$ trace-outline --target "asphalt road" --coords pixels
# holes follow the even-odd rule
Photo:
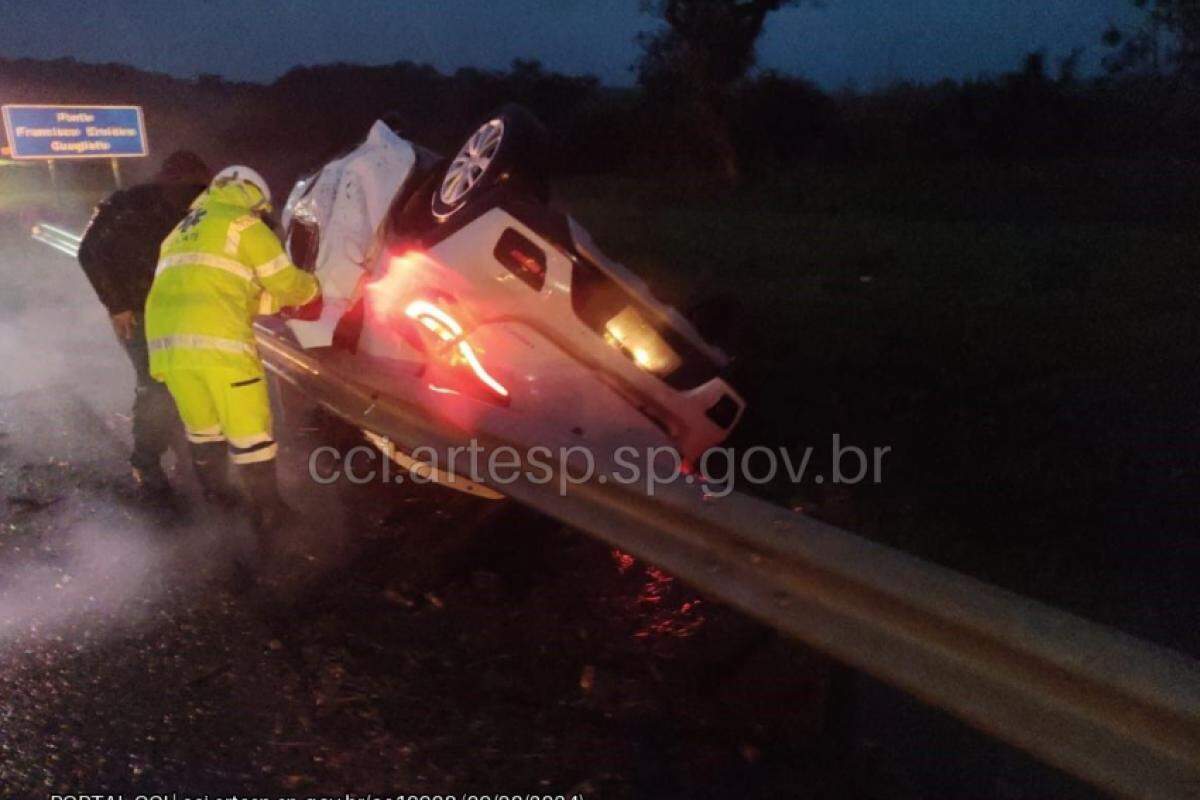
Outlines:
[[[667,575],[515,506],[488,504],[432,486],[318,486],[307,478],[307,454],[319,444],[356,442],[354,434],[291,402],[286,407],[281,468],[288,500],[302,513],[289,533],[289,579],[271,591],[244,591],[232,563],[250,544],[245,523],[202,506],[184,466],[173,471],[184,511],[171,514],[142,505],[129,485],[125,463],[133,376],[80,272],[67,259],[36,249],[8,230],[0,263],[0,496],[0,797],[44,798],[51,794],[131,792],[311,796],[374,792],[579,794],[585,797],[837,797],[866,793],[874,778],[846,763],[826,735],[829,663],[684,587]]]

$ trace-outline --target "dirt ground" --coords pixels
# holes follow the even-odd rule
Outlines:
[[[250,544],[244,522],[203,509],[182,467],[173,474],[187,501],[182,515],[144,507],[129,486],[125,460],[133,377],[78,269],[66,259],[15,241],[11,233],[0,262],[9,290],[0,303],[0,674],[0,796],[41,799],[52,793],[169,792],[309,795],[376,792],[580,794],[585,797],[839,797],[869,792],[825,735],[830,664],[661,573],[563,526],[510,506],[489,504],[435,487],[315,485],[306,477],[308,452],[322,443],[351,441],[354,434],[289,403],[282,439],[286,495],[302,513],[290,537],[306,559],[302,577],[275,592],[244,591],[231,566]]]

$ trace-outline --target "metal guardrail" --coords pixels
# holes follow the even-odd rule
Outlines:
[[[35,225],[31,230],[31,236],[34,240],[47,245],[56,250],[71,257],[77,257],[79,247],[82,240],[81,236],[63,228],[45,222]]]
[[[654,498],[619,484],[565,482],[565,494],[520,479],[503,490],[512,497],[657,565],[708,593],[862,671],[894,685],[1102,789],[1127,797],[1200,798],[1200,662],[928,563],[754,498],[736,494],[702,503],[693,492],[660,485]],[[447,452],[461,445],[462,432],[425,414],[421,408],[387,398],[261,327],[255,331],[267,367],[344,420],[408,446],[425,445]],[[53,226],[39,225],[33,237],[72,256],[80,237]],[[485,452],[514,444],[497,432],[473,434]]]
[[[1190,659],[742,494],[702,503],[694,493],[660,486],[652,498],[631,487],[593,482],[570,484],[564,496],[551,487],[518,481],[503,488],[510,496],[659,566],[683,580],[862,671],[894,685],[1105,790],[1134,798],[1200,798],[1200,664]],[[269,368],[345,420],[407,446],[426,445],[444,452],[462,443],[463,433],[411,406],[385,397],[262,328],[257,331],[260,352]],[[517,444],[494,432],[473,434],[485,451]]]

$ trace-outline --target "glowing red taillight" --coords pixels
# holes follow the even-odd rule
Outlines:
[[[478,380],[498,395],[505,398],[509,396],[507,388],[492,376],[483,365],[473,347],[463,339],[464,328],[449,312],[429,300],[419,299],[410,302],[405,308],[405,316],[419,323],[445,343],[453,346],[455,352],[470,369]]]
[[[416,250],[410,250],[402,253],[389,255],[383,275],[366,286],[369,313],[378,321],[401,330],[413,346],[425,350],[420,333],[421,329],[430,334],[443,346],[438,349],[452,367],[466,367],[489,394],[489,399],[498,399],[507,405],[510,392],[483,365],[479,353],[465,338],[467,327],[446,308],[443,299],[452,304],[453,300],[447,289],[454,291],[454,273],[445,269],[426,253]]]

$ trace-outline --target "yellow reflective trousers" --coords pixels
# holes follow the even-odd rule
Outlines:
[[[151,375],[166,384],[175,401],[191,442],[198,444],[227,441],[235,464],[271,460],[276,453],[265,374],[255,346],[252,324],[256,314],[277,312],[283,306],[301,306],[318,298],[320,291],[316,279],[292,265],[276,235],[254,212],[265,203],[259,188],[242,181],[212,186],[193,203],[192,209],[163,243],[155,278],[147,302],[145,316]]]

